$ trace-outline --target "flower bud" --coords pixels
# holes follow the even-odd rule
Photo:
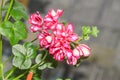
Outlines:
[[[80,58],[80,56],[87,57],[89,57],[90,53],[90,49],[87,45],[83,44],[78,45],[73,51],[73,55],[77,58]]]

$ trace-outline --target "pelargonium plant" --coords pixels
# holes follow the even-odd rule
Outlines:
[[[41,80],[41,71],[46,68],[53,68],[57,67],[57,63],[63,61],[64,61],[69,65],[78,66],[82,60],[87,58],[91,55],[91,50],[89,46],[80,42],[83,40],[89,40],[90,36],[91,35],[97,37],[97,34],[99,31],[96,26],[91,26],[93,27],[87,26],[82,26],[82,31],[81,36],[77,35],[74,31],[74,26],[72,23],[68,22],[60,22],[59,19],[63,14],[64,10],[60,9],[54,10],[55,9],[50,9],[46,15],[43,17],[37,10],[35,13],[31,14],[29,18],[24,8],[20,3],[15,0],[6,1],[2,0],[1,6],[0,9],[0,80],[33,80]],[[4,63],[2,60],[2,35],[3,36],[8,39],[12,47],[12,53],[13,53],[10,58],[8,58]],[[29,42],[24,42],[24,40],[22,45],[18,42],[27,38],[27,29],[23,20],[28,22],[31,25],[29,29],[32,32],[37,34],[36,38]],[[10,60],[11,58],[12,60],[12,66],[7,72],[3,71],[4,67],[5,65],[6,67],[6,62]],[[37,40],[40,42],[36,45],[32,43],[35,41]]]

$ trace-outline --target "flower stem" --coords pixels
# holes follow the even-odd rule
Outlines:
[[[0,63],[0,79],[1,80],[1,79],[4,80],[3,71],[3,65],[4,64]]]
[[[3,68],[2,57],[2,35],[0,33],[0,79],[4,80],[3,72]],[[7,21],[9,16],[10,11],[11,11],[14,0],[11,0],[10,3],[10,5],[6,14],[4,21]],[[5,0],[2,0],[2,2],[0,8],[0,25],[2,22],[2,9],[4,1]]]
[[[17,80],[24,76],[28,71],[26,71],[22,74],[21,74],[12,80]]]
[[[3,69],[2,56],[2,35],[0,35],[0,78],[4,79],[3,78]]]
[[[14,1],[15,0],[11,0],[10,3],[9,7],[6,14],[4,21],[7,21],[9,17],[9,14],[12,8]]]
[[[36,37],[34,40],[30,41],[32,43],[38,39]]]
[[[2,64],[2,35],[0,35],[0,64]]]
[[[3,74],[3,70],[2,57],[2,35],[0,33],[0,79],[4,80]],[[2,22],[2,13],[3,1],[5,0],[2,0],[0,7],[0,25]]]
[[[47,56],[47,52],[46,52],[43,58],[39,63],[32,66],[31,69],[34,69],[38,66],[44,63],[43,61],[44,61]]]
[[[7,80],[12,74],[16,68],[14,67],[13,66],[11,70],[10,68],[10,71],[5,78],[5,80]]]
[[[2,0],[0,8],[0,24],[2,21],[2,13],[3,1],[5,0]]]

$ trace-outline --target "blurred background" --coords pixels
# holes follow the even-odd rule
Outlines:
[[[97,26],[100,31],[100,32],[97,38],[96,38],[90,37],[92,38],[88,41],[86,42],[82,42],[88,44],[91,48],[92,49],[91,56],[86,60],[82,61],[80,66],[76,68],[72,66],[70,66],[65,63],[64,62],[59,64],[59,66],[55,69],[45,69],[42,76],[43,78],[43,80],[54,80],[59,77],[60,78],[71,78],[71,80],[120,80],[120,0],[18,0],[23,4],[24,4],[29,14],[39,11],[43,16],[46,14],[49,9],[54,8],[55,10],[58,9],[64,9],[64,12],[62,17],[61,20],[67,21],[73,23],[75,27],[75,32],[80,35],[81,35],[81,26],[86,25],[90,25],[90,26],[94,25]],[[4,50],[4,53],[9,53],[10,49],[8,46],[10,46],[6,43],[4,43],[4,47],[8,47],[8,49]],[[33,38],[35,34],[31,33],[28,34],[30,35],[27,40],[27,41],[33,39]]]

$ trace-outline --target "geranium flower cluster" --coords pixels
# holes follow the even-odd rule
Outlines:
[[[39,12],[38,12],[31,14],[30,19],[29,17],[29,22],[31,25],[30,30],[33,32],[39,32],[38,37],[39,43],[42,48],[46,48],[49,52],[50,56],[51,54],[55,60],[60,61],[66,60],[67,64],[75,65],[77,64],[77,60],[81,58],[82,56],[84,57],[88,57],[90,54],[90,49],[87,45],[83,44],[81,44],[73,45],[72,47],[75,47],[72,49],[71,46],[71,44],[76,42],[77,40],[78,42],[79,36],[75,33],[74,32],[74,27],[71,23],[63,24],[63,23],[58,21],[61,16],[62,16],[63,12],[64,11],[59,9],[56,11],[53,9],[52,9],[48,11],[47,15],[43,18],[42,17]]]

